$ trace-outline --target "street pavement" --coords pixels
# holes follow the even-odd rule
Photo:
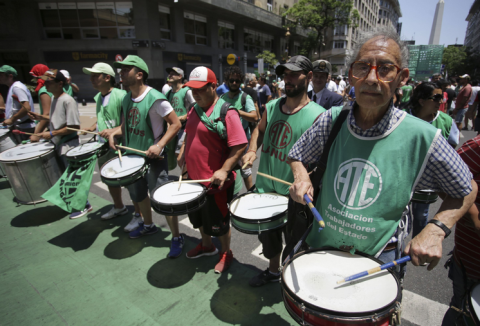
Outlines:
[[[409,263],[404,283],[402,321],[402,325],[440,325],[444,314],[447,309],[452,293],[452,285],[447,276],[447,270],[443,267],[454,245],[454,238],[453,234],[443,242],[443,256],[441,261],[434,270],[429,271],[424,267],[416,267]],[[267,268],[267,260],[262,256],[260,244],[254,235],[243,234],[232,228],[232,241],[231,248],[237,261],[255,270],[257,274]],[[107,187],[101,182],[97,167],[93,179],[91,190],[91,194],[112,202]],[[95,120],[95,106],[89,103],[86,107],[79,106],[81,115],[82,127],[89,127]],[[193,228],[186,216],[180,216],[180,231],[194,241],[199,241],[200,233]],[[164,230],[168,232],[168,227],[163,216],[154,212],[154,222]],[[460,144],[476,136],[473,131],[462,131]],[[441,204],[441,199],[431,205],[429,217],[432,218],[438,210]],[[123,201],[128,205],[130,211],[134,211],[127,191],[123,189],[122,194]],[[258,167],[258,159],[253,166],[253,177],[255,182]],[[272,291],[280,292],[278,284],[268,284],[267,287],[271,287]],[[91,135],[81,136],[83,143],[91,139]],[[179,175],[179,168],[170,172],[172,177]],[[248,287],[247,281],[243,286]],[[244,186],[242,192],[246,191]],[[160,259],[165,257],[157,257]]]

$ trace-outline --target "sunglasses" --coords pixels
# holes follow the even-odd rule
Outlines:
[[[442,99],[443,101],[443,95],[441,94],[437,94],[433,96],[426,99],[430,99],[433,100],[433,101],[439,103]]]
[[[237,79],[229,79],[230,84],[231,83],[235,83],[240,84],[241,82],[241,80]]]

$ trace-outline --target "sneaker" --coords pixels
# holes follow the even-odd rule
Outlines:
[[[72,213],[70,216],[70,219],[76,219],[81,217],[87,214],[93,210],[93,208],[91,204],[87,202],[86,206],[85,207],[82,211]]]
[[[157,233],[159,230],[159,228],[154,224],[153,223],[150,227],[146,227],[142,222],[141,225],[135,230],[129,233],[129,236],[131,239],[135,239],[145,235],[149,235]]]
[[[171,242],[171,245],[169,254],[166,256],[173,259],[174,258],[176,258],[180,256],[183,250],[184,242],[184,235],[182,234],[177,238],[173,238]]]
[[[107,220],[118,216],[124,215],[128,213],[128,209],[124,205],[123,208],[118,209],[113,206],[110,211],[101,216],[102,221],[103,220]]]
[[[254,277],[249,281],[249,285],[253,287],[259,287],[266,284],[270,282],[279,282],[280,280],[280,273],[277,275],[271,273],[267,267],[267,270]]]
[[[143,220],[140,214],[136,213],[133,217],[131,221],[127,225],[124,229],[125,232],[130,232],[136,229],[140,226],[141,222],[143,225]]]
[[[199,243],[195,248],[187,252],[186,257],[191,259],[198,258],[204,256],[212,256],[218,253],[218,249],[212,244],[212,248],[203,247],[202,243]]]
[[[229,268],[233,259],[233,254],[231,250],[228,251],[230,252],[225,252],[220,254],[220,259],[218,263],[216,264],[214,272],[218,274],[220,274],[225,271]]]

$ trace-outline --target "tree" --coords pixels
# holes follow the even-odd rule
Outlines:
[[[337,26],[352,25],[357,26],[356,23],[360,17],[357,10],[353,8],[353,0],[299,0],[294,6],[286,11],[283,15],[287,20],[287,26],[292,28],[299,26],[316,32],[316,38],[312,39],[313,43],[313,49],[317,49],[320,54],[320,46],[323,42],[325,33],[328,28],[333,28]]]
[[[262,53],[257,55],[256,58],[259,59],[263,59],[265,64],[266,63],[269,66],[273,66],[277,64],[278,60],[276,58],[275,54],[267,50],[264,50]]]
[[[465,73],[464,71],[464,67],[467,55],[466,47],[457,47],[451,46],[444,49],[442,61],[442,64],[445,64],[445,68],[449,75],[454,76],[458,76]]]

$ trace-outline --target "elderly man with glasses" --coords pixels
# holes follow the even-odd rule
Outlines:
[[[411,256],[412,263],[417,266],[428,264],[428,270],[434,269],[442,256],[442,241],[450,234],[450,230],[472,205],[477,193],[477,187],[468,168],[438,129],[427,123],[395,108],[392,101],[395,90],[405,84],[409,77],[407,48],[394,30],[386,29],[369,33],[360,40],[352,55],[348,78],[357,93],[353,107],[335,107],[323,114],[311,128],[305,132],[289,152],[289,158],[295,181],[290,190],[291,198],[300,203],[304,203],[303,197],[306,193],[313,200],[315,191],[319,191],[318,199],[314,203],[325,220],[326,226],[320,233],[316,227],[309,233],[306,242],[311,248],[333,247],[353,253],[358,252],[376,257],[385,262],[399,258],[403,254]],[[431,189],[445,194],[444,202],[435,216],[420,233],[404,246],[403,241],[408,230],[406,209],[414,190]],[[313,186],[304,164],[315,164],[321,159],[326,161],[326,169],[321,181],[316,178]],[[397,272],[402,278],[404,270],[397,267]],[[325,148],[329,148],[327,160],[323,155]],[[338,133],[331,134],[337,121]],[[330,148],[328,141],[335,138]]]

